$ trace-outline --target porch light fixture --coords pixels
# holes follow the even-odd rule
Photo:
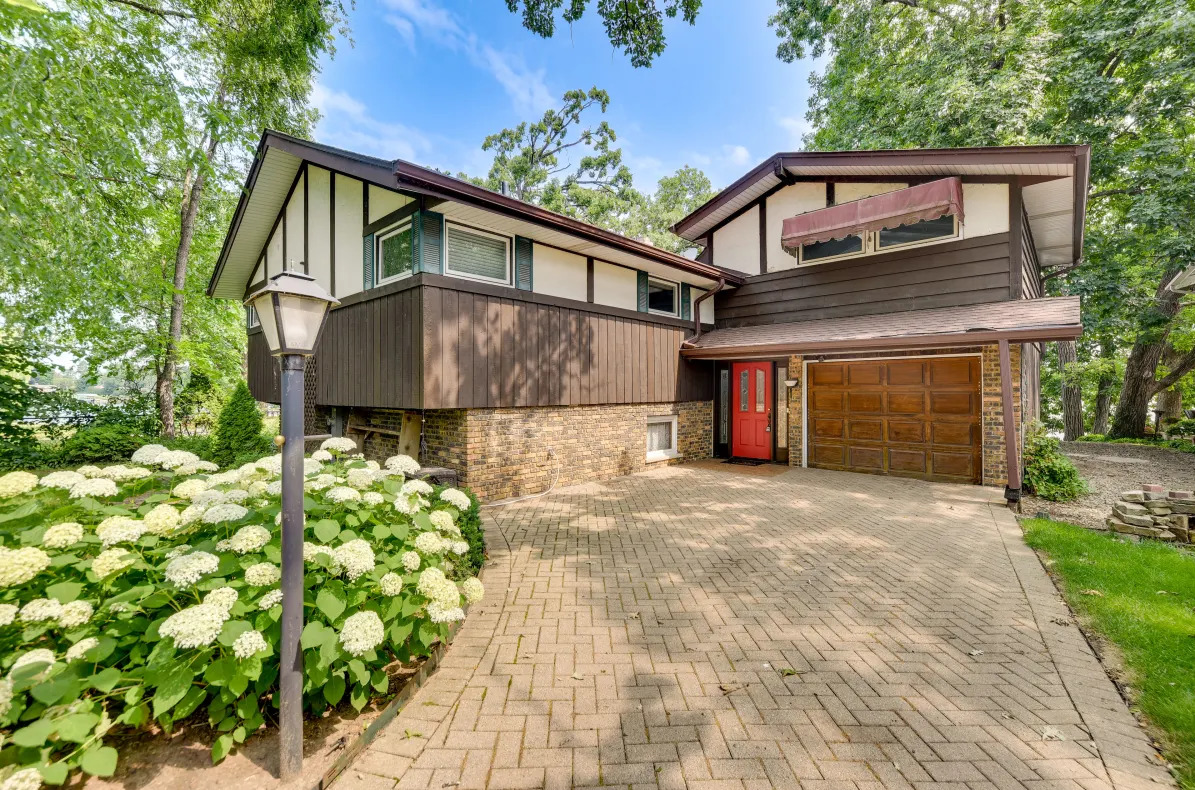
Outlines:
[[[282,540],[281,563],[282,616],[279,679],[280,778],[287,783],[301,774],[303,732],[302,709],[302,667],[300,640],[303,623],[303,544],[304,540],[303,469],[305,435],[304,358],[313,354],[330,306],[340,303],[312,277],[292,271],[283,271],[246,299],[245,304],[254,307],[271,353],[279,358],[281,369]]]
[[[793,388],[799,385],[800,381],[797,379],[785,379],[784,384],[789,388]]]

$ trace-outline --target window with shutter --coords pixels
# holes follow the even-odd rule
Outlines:
[[[510,280],[510,238],[448,223],[446,227],[446,238],[445,265],[447,273],[466,278],[509,284]]]

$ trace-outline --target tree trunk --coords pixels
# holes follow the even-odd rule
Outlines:
[[[1067,368],[1069,364],[1077,362],[1076,346],[1074,341],[1058,341],[1057,346],[1060,374],[1062,378],[1062,386],[1061,390],[1064,422],[1064,440],[1073,441],[1084,434],[1081,390],[1077,383],[1067,383],[1068,373]]]
[[[1110,371],[1102,371],[1098,379],[1092,428],[1092,433],[1103,435],[1107,433],[1111,407],[1113,389],[1116,383],[1114,373]],[[1114,347],[1112,343],[1104,340],[1101,344],[1101,358],[1110,364],[1114,354]]]
[[[195,225],[201,202],[207,165],[212,161],[218,142],[218,135],[210,127],[205,133],[204,162],[189,166],[184,179],[183,199],[180,211],[180,236],[175,256],[168,336],[156,382],[156,395],[163,436],[175,437],[174,400],[173,384],[177,371],[177,350],[181,340],[184,305],[184,294],[190,252],[194,237]]]
[[[1182,407],[1183,403],[1182,392],[1175,388],[1158,393],[1157,409],[1162,413],[1160,421],[1162,430],[1165,430],[1168,424],[1183,419]]]
[[[1144,435],[1149,401],[1154,393],[1157,368],[1165,348],[1172,321],[1179,311],[1181,295],[1167,290],[1165,286],[1179,270],[1176,266],[1165,272],[1155,294],[1155,303],[1144,318],[1146,323],[1139,331],[1126,364],[1125,378],[1108,438],[1140,437]]]

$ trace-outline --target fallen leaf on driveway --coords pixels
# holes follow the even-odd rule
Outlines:
[[[790,667],[778,669],[780,675],[785,677],[799,675],[800,672]]]
[[[743,689],[742,685],[727,684],[718,685],[720,690],[722,690],[724,696],[729,694]]]
[[[418,738],[422,737],[422,733],[407,728],[404,732],[404,737],[408,739],[414,738]]]
[[[968,652],[968,655],[972,657],[976,657],[984,655],[984,650],[975,649]]]
[[[574,672],[571,676],[572,679],[580,681],[585,679],[582,673]]]
[[[1041,737],[1043,741],[1062,741],[1066,740],[1065,737],[1059,729],[1053,726],[1048,726],[1043,729]]]

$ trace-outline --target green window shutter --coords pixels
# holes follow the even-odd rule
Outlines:
[[[637,274],[637,310],[640,312],[648,312],[648,274],[640,270]]]
[[[369,234],[363,237],[363,285],[364,289],[371,289],[374,285],[374,262],[375,240],[374,234]]]
[[[413,260],[413,268],[416,273],[423,272],[435,274],[441,274],[443,270],[444,218],[440,212],[421,211],[414,214],[412,220],[414,231]]]
[[[682,319],[687,320],[691,319],[691,296],[690,285],[686,283],[680,283],[680,315]]]
[[[533,242],[527,238],[516,236],[514,244],[515,270],[514,280],[516,289],[528,291],[533,290]]]

